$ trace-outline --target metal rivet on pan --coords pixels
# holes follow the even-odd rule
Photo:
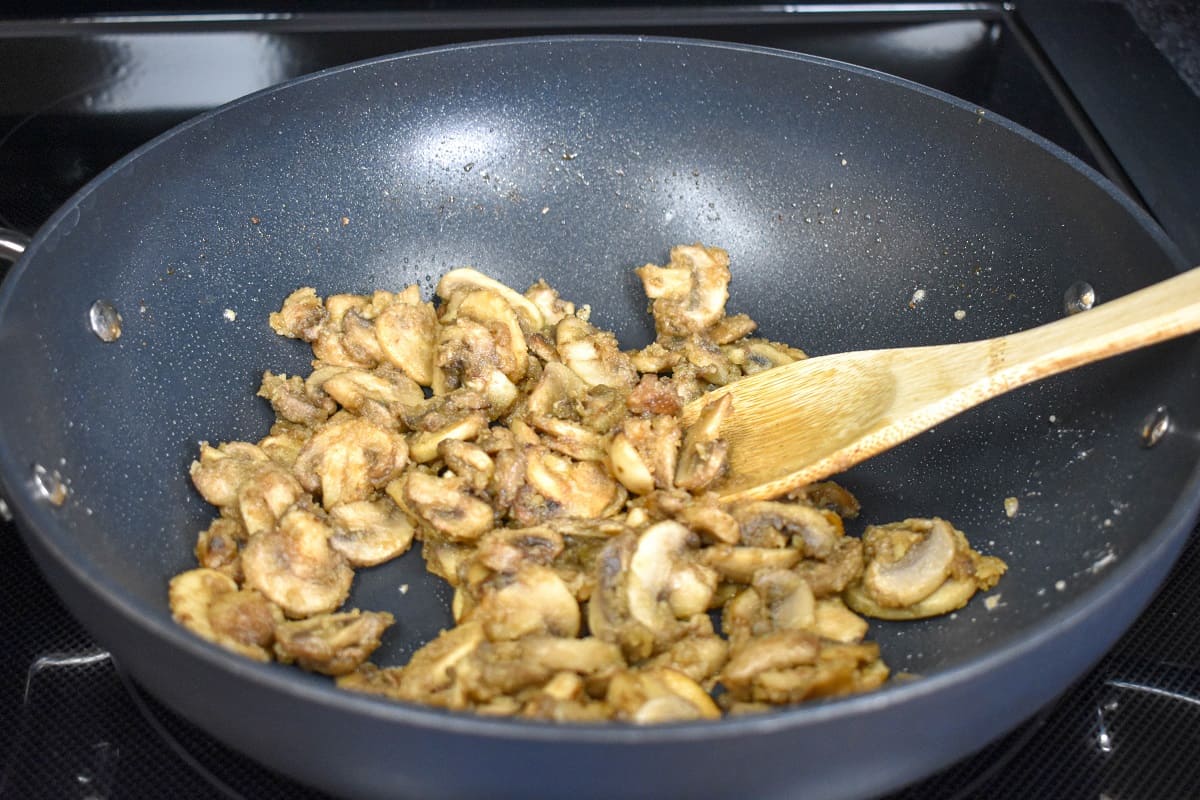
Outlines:
[[[1149,448],[1156,445],[1170,428],[1171,424],[1168,407],[1160,405],[1144,418],[1141,428],[1141,434],[1143,447]]]
[[[89,325],[94,334],[104,342],[112,342],[119,338],[122,332],[122,318],[113,304],[106,300],[101,299],[94,302],[89,311]]]
[[[1091,309],[1095,305],[1096,296],[1093,287],[1088,283],[1081,280],[1070,285],[1064,294],[1064,309],[1068,315],[1074,314]]]
[[[61,506],[66,501],[69,491],[63,477],[57,470],[51,471],[39,464],[35,464],[33,470],[33,479],[32,483],[35,496],[39,499],[56,506]]]

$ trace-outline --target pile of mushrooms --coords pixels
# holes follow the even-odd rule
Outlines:
[[[669,264],[637,269],[652,307],[658,338],[646,348],[623,352],[614,335],[589,323],[590,309],[564,300],[542,280],[522,294],[471,269],[453,269],[438,284],[439,305],[423,300],[418,288],[321,298],[307,286],[291,294],[269,322],[277,333],[311,343],[315,361],[308,377],[265,373],[259,393],[275,409],[276,423],[259,443],[203,444],[190,472],[195,488],[221,514],[196,542],[197,567],[173,578],[168,595],[176,621],[203,637],[252,659],[283,662],[333,676],[343,688],[444,708],[563,721],[621,720],[640,724],[710,718],[877,688],[889,677],[876,644],[865,641],[869,618],[916,619],[953,611],[1000,579],[1004,562],[978,554],[951,524],[935,517],[869,527],[861,539],[846,535],[843,520],[858,516],[858,503],[848,490],[832,482],[811,485],[778,500],[722,504],[713,491],[729,468],[721,424],[736,411],[728,396],[707,405],[692,425],[680,424],[681,408],[714,387],[806,356],[795,348],[751,336],[757,326],[747,315],[726,315],[730,259],[719,248],[691,245],[672,248]],[[368,661],[394,619],[390,612],[344,609],[356,569],[374,567],[404,554],[416,539],[429,570],[452,585],[454,625],[420,648],[404,666],[378,666]]]

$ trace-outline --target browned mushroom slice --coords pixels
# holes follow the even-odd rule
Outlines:
[[[528,418],[531,426],[544,435],[543,440],[547,447],[579,461],[606,461],[609,445],[606,437],[595,432],[580,424],[541,414],[530,414]]]
[[[271,461],[269,457],[260,447],[244,442],[226,442],[215,448],[202,441],[198,460],[191,462],[190,473],[193,483],[203,498],[211,504],[220,507],[235,507],[239,490],[246,480]]]
[[[770,342],[764,339],[747,339],[742,341],[724,345],[721,350],[731,363],[739,367],[745,375],[752,375],[776,367],[802,360],[808,356],[802,351],[783,344]]]
[[[722,545],[715,545],[701,550],[699,556],[704,563],[716,570],[721,577],[734,583],[749,584],[756,572],[762,569],[791,569],[801,560],[802,554],[793,548],[762,548]]]
[[[723,249],[698,245],[673,246],[666,268],[648,264],[636,270],[642,281],[646,295],[653,300],[652,309],[658,333],[668,335],[685,335],[702,332],[717,323],[724,315],[730,277],[728,254]]]
[[[376,365],[381,354],[370,324],[361,314],[371,305],[370,299],[361,295],[339,294],[327,297],[325,301],[326,318],[313,342],[313,353],[317,359],[331,366],[363,367],[370,368]]]
[[[721,711],[701,685],[686,675],[670,668],[659,667],[636,671],[620,671],[610,679],[606,700],[614,710],[617,718],[640,724],[650,724],[703,719],[718,719]]]
[[[532,634],[548,634],[553,636],[574,637],[579,633],[581,619],[579,606],[573,594],[560,577],[550,568],[530,563],[513,574],[503,573],[495,575],[478,588],[476,604],[465,613],[461,618],[479,621],[488,639],[494,641],[517,639]]]
[[[538,328],[546,326],[554,327],[563,317],[574,315],[576,311],[575,303],[563,300],[556,291],[547,284],[544,279],[540,279],[527,290],[524,295],[541,313],[543,323]],[[526,320],[529,325],[533,320]]]
[[[202,637],[228,649],[259,661],[270,660],[269,646],[272,640],[274,621],[282,616],[279,611],[256,592],[239,590],[232,578],[215,570],[200,567],[180,574],[171,579],[169,590],[169,603],[175,620]]]
[[[797,574],[804,578],[809,584],[818,599],[838,594],[861,577],[864,566],[861,540],[851,537],[842,537],[835,545],[832,552],[823,560],[809,558],[802,561],[794,568]]]
[[[736,314],[723,317],[710,328],[706,332],[707,337],[717,345],[726,345],[742,339],[757,329],[757,323],[746,314]]]
[[[629,490],[638,494],[646,494],[655,489],[673,489],[677,472],[678,456],[682,435],[677,421],[674,417],[660,416],[651,418],[627,418],[613,438],[609,451],[610,462],[615,475]]]
[[[543,447],[531,447],[526,452],[526,483],[542,496],[550,507],[548,516],[575,517],[589,519],[615,513],[625,496],[606,469],[597,462],[579,462],[554,453]]]
[[[261,440],[258,445],[274,462],[284,467],[290,471],[305,443],[311,438],[313,431],[306,426],[282,421],[278,421],[271,427],[269,435]]]
[[[674,643],[662,653],[638,664],[638,668],[669,668],[684,674],[707,690],[711,690],[716,679],[728,657],[729,643],[717,635],[696,635],[685,637]]]
[[[555,328],[555,342],[559,357],[588,387],[602,385],[629,390],[637,383],[638,375],[628,356],[620,350],[614,334],[597,329],[578,317],[574,316],[562,319]]]
[[[353,690],[384,694],[395,699],[425,703],[453,709],[466,708],[467,702],[463,693],[454,686],[456,667],[485,641],[481,625],[468,622],[442,632],[434,639],[416,651],[405,667],[395,670],[360,670],[339,678],[338,686]]]
[[[809,629],[826,639],[849,644],[860,643],[866,635],[869,627],[866,620],[846,607],[842,600],[836,597],[830,597],[817,601],[815,608],[815,619]]]
[[[275,627],[275,652],[277,660],[287,663],[294,661],[305,670],[336,676],[349,673],[356,669],[378,648],[382,634],[394,621],[393,615],[385,612],[362,612],[356,609],[349,612],[324,614],[301,620],[282,622]]]
[[[468,267],[451,270],[445,273],[439,281],[436,294],[448,300],[460,292],[483,289],[494,292],[504,299],[513,310],[519,315],[529,330],[539,330],[547,325],[539,307],[529,299],[502,283]]]
[[[848,489],[833,481],[824,481],[806,485],[789,493],[787,498],[820,508],[833,511],[844,519],[854,519],[859,515],[860,505],[856,497]]]
[[[528,366],[528,348],[516,312],[504,296],[491,289],[476,289],[453,294],[443,313],[442,322],[448,322],[457,319],[468,319],[483,325],[491,335],[497,359],[493,366],[498,368],[514,383],[525,377]]]
[[[455,671],[464,693],[476,701],[486,702],[502,696],[517,694],[534,687],[543,687],[556,676],[566,672],[579,676],[605,679],[626,665],[616,645],[590,637],[575,639],[547,636],[531,636],[519,640],[483,643],[466,659],[457,664]]]
[[[320,510],[302,501],[284,514],[275,528],[252,537],[242,552],[242,563],[247,587],[256,589],[283,609],[290,618],[301,618],[335,610],[347,597],[354,574],[342,555],[331,547],[329,539],[333,532]]]
[[[815,664],[820,650],[820,640],[815,634],[797,630],[783,630],[769,633],[750,639],[731,649],[730,657],[722,671],[720,681],[733,700],[796,703],[791,695],[769,684],[766,688],[760,685],[764,677],[769,682],[782,673],[785,677],[798,667]]]
[[[324,305],[312,287],[303,287],[290,294],[285,300],[280,311],[271,313],[269,317],[270,326],[278,335],[310,341],[315,340],[327,317]]]
[[[861,580],[847,587],[843,597],[851,608],[864,615],[888,619],[916,619],[954,611],[967,603],[978,588],[989,588],[1004,570],[1003,562],[993,557],[984,557],[972,550],[964,535],[943,519],[908,519],[882,526],[870,526],[862,536],[867,563]]]
[[[360,414],[365,404],[372,402],[386,409],[398,404],[407,406],[422,403],[425,397],[416,382],[399,370],[385,366],[369,371],[357,368],[341,367],[326,367],[316,370],[306,381],[306,391],[311,394],[325,393],[343,407]]]
[[[383,359],[392,366],[401,370],[419,386],[431,386],[438,326],[435,312],[431,304],[420,302],[419,292],[414,302],[396,301],[380,312],[374,319],[374,331]]]
[[[280,419],[315,428],[337,410],[337,406],[330,397],[313,396],[306,390],[305,381],[299,376],[288,376],[265,371],[257,396],[267,399]]]
[[[546,526],[521,529],[497,528],[487,533],[479,540],[476,552],[476,559],[490,571],[500,573],[515,573],[528,564],[550,566],[564,550],[563,536]]]
[[[706,488],[724,473],[727,468],[727,445],[724,439],[719,438],[720,427],[733,408],[733,401],[731,395],[724,395],[717,400],[706,404],[696,420],[686,429],[675,476],[675,486],[692,491]]]
[[[683,359],[682,354],[677,351],[669,349],[660,342],[656,341],[644,348],[628,353],[631,362],[639,373],[663,373],[674,369]]]
[[[551,416],[563,419],[569,419],[575,415],[576,405],[586,394],[588,387],[580,377],[567,366],[559,362],[547,363],[528,396],[527,407],[530,413]]]
[[[407,462],[408,448],[403,436],[377,427],[362,419],[348,416],[333,419],[307,442],[297,458],[294,473],[304,488],[320,494],[322,503],[326,509],[345,503],[368,499],[378,490],[397,477]]]
[[[358,501],[337,506],[330,510],[329,515],[335,526],[329,540],[331,547],[343,555],[351,566],[358,567],[372,566],[385,562],[402,554],[409,549],[414,535],[414,527],[405,513],[398,508],[392,500],[386,498],[376,501]]]
[[[760,530],[767,529],[781,532],[792,537],[793,546],[798,546],[807,557],[828,558],[845,533],[841,519],[835,513],[804,505],[771,501],[752,501],[735,505],[730,512],[738,520],[743,540],[752,540]]]
[[[705,494],[698,497],[674,515],[676,519],[711,542],[735,545],[740,541],[740,528],[735,518],[721,507],[715,495]]]
[[[495,471],[494,462],[484,449],[475,444],[450,437],[439,442],[437,452],[447,468],[464,481],[472,491],[483,492],[491,482]]]
[[[630,394],[628,400],[628,410],[635,414],[662,414],[676,416],[682,411],[683,404],[673,384],[668,380],[652,375],[643,375],[640,381]]]
[[[304,494],[297,480],[282,466],[271,462],[246,479],[238,490],[236,506],[241,520],[248,534],[252,535],[272,528],[284,512]]]
[[[482,413],[474,412],[454,419],[448,420],[440,427],[410,434],[408,438],[409,450],[412,460],[418,463],[428,463],[439,457],[439,446],[445,440],[470,441],[480,435],[487,427],[487,419]]]
[[[731,383],[743,377],[742,369],[734,364],[720,348],[703,337],[693,336],[684,343],[681,351],[686,361],[694,366],[698,375],[710,384],[721,386]]]
[[[438,477],[421,472],[411,471],[402,478],[388,485],[387,492],[395,501],[415,516],[434,533],[454,540],[473,541],[495,526],[494,512],[489,504],[469,494],[460,478]]]
[[[240,522],[230,518],[221,517],[217,519],[204,531],[199,536],[194,552],[198,562],[201,566],[219,571],[240,583],[243,578],[240,561],[240,543],[248,539],[248,534]]]
[[[586,692],[586,680],[574,672],[559,672],[538,689],[524,692],[522,696],[523,704],[520,711],[522,717],[558,722],[598,722],[610,719],[613,714],[606,702],[593,700]]]

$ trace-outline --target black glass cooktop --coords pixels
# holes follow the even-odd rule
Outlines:
[[[1200,161],[1183,132],[1200,130],[1200,102],[1182,84],[1119,6],[1102,4],[1026,9],[991,3],[853,4],[734,6],[711,3],[626,3],[600,8],[544,3],[464,4],[417,2],[399,10],[386,3],[268,5],[250,0],[200,12],[150,2],[115,5],[56,3],[37,9],[0,7],[0,107],[0,225],[31,233],[73,192],[115,159],[181,120],[238,96],[316,69],[401,50],[485,38],[564,32],[638,33],[720,39],[793,49],[873,67],[941,89],[1037,131],[1106,174],[1155,215],[1187,254],[1200,259],[1200,221],[1189,194],[1200,179]],[[224,747],[156,703],[66,613],[37,572],[11,524],[2,524],[0,539],[0,796],[16,798],[307,798],[320,796]],[[1200,535],[1195,534],[1158,599],[1112,652],[1061,699],[1003,739],[942,773],[895,794],[893,798],[1196,798],[1200,791]]]

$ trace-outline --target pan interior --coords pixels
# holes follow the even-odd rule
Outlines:
[[[442,271],[469,264],[519,289],[543,277],[633,348],[649,341],[653,330],[633,267],[665,260],[670,245],[698,241],[727,248],[732,258],[731,312],[749,312],[764,335],[818,353],[978,339],[1042,324],[1063,314],[1063,292],[1078,279],[1090,282],[1102,301],[1171,275],[1178,265],[1160,234],[1077,166],[977,110],[839,65],[729,48],[612,41],[462,48],[372,63],[290,85],[207,116],[140,153],[75,199],[40,236],[2,300],[0,357],[9,369],[9,398],[0,408],[7,486],[24,493],[34,464],[61,472],[72,490],[64,506],[36,512],[51,521],[37,532],[93,579],[167,626],[166,581],[192,564],[195,536],[214,516],[191,488],[186,472],[201,440],[260,439],[272,417],[255,392],[263,371],[306,373],[307,346],[274,336],[265,320],[291,290],[310,284],[322,295],[419,284],[428,297]],[[862,524],[941,515],[1011,566],[990,609],[980,599],[956,615],[926,622],[872,626],[893,669],[926,674],[968,661],[1027,634],[1141,554],[1188,479],[1196,458],[1194,443],[1174,435],[1152,450],[1141,448],[1140,422],[1158,404],[1187,409],[1196,397],[1196,345],[1189,339],[1080,370],[991,402],[843,476],[863,504]],[[413,553],[396,563],[360,572],[349,605],[394,612],[399,620],[376,660],[395,664],[449,622],[447,590]],[[87,310],[97,298],[112,301],[123,317],[123,337],[106,345],[87,329]],[[1018,514],[1005,516],[1007,497],[1019,498]]]

